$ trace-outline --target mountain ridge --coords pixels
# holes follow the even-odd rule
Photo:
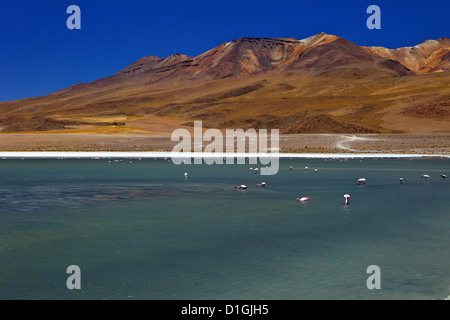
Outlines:
[[[290,38],[263,38],[247,37],[225,42],[194,57],[178,53],[162,58],[151,56],[141,58],[113,75],[87,83],[80,83],[44,96],[0,103],[0,132],[14,132],[58,130],[100,132],[126,132],[131,129],[143,133],[152,131],[152,125],[161,117],[180,120],[182,124],[201,119],[205,126],[221,128],[231,125],[244,128],[270,126],[280,126],[282,131],[288,133],[362,133],[383,133],[419,131],[423,132],[450,131],[450,39],[427,40],[415,46],[392,49],[380,47],[364,47],[340,37],[323,32],[301,40]],[[24,125],[28,117],[33,125]],[[411,127],[408,122],[418,124]]]
[[[392,68],[401,75],[407,74],[411,71],[418,73],[426,73],[450,71],[450,39],[446,37],[435,40],[427,40],[413,47],[403,47],[396,49],[391,49],[375,46],[371,47],[359,46],[341,37],[323,32],[301,40],[293,38],[265,38],[249,37],[239,38],[222,44],[196,56],[192,57],[179,53],[163,58],[152,56],[143,57],[111,76],[89,82],[95,84],[116,77],[122,80],[131,77],[151,72],[156,73],[149,77],[147,84],[159,81],[171,76],[175,72],[208,64],[219,70],[204,72],[194,69],[194,77],[188,80],[194,80],[201,77],[205,77],[209,79],[218,79],[222,78],[269,71],[280,72],[284,69],[271,68],[267,65],[257,68],[260,61],[255,64],[254,57],[240,57],[240,66],[225,66],[230,61],[214,61],[214,56],[218,54],[228,55],[228,52],[224,52],[227,47],[234,44],[238,46],[251,42],[259,44],[267,49],[267,44],[285,43],[293,45],[294,59],[283,59],[278,68],[291,63],[305,51],[336,41],[344,41],[354,49],[359,48],[382,58],[400,63],[404,68],[391,64]],[[441,42],[445,44],[441,51],[441,68],[415,68],[413,63],[407,61],[409,55],[404,52],[429,44],[433,44]],[[84,85],[90,83],[80,83],[75,85]],[[383,60],[388,66],[390,62]],[[338,67],[334,64],[333,68]]]

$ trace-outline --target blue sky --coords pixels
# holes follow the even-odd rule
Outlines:
[[[222,43],[243,37],[291,37],[302,39],[323,32],[340,36],[359,45],[374,45],[392,48],[415,45],[427,39],[450,37],[450,0],[409,1],[398,0],[294,1],[237,0],[221,1],[197,1],[75,0],[47,0],[31,1],[4,1],[0,9],[0,102],[48,94],[80,82],[88,82],[111,75],[144,56],[154,56],[165,57],[175,53],[180,53],[195,56]],[[381,8],[381,30],[369,30],[366,26],[366,8],[373,3]],[[78,5],[81,9],[81,30],[69,30],[66,26],[67,15],[66,10],[69,5]]]

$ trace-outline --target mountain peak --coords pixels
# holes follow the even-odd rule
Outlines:
[[[155,56],[145,57],[139,60],[122,70],[116,74],[121,78],[126,78],[139,75],[150,71],[163,68],[168,67],[187,61],[192,60],[192,57],[178,53],[177,53],[164,58],[160,58]]]
[[[445,37],[436,40],[428,39],[417,45],[410,47],[403,47],[396,49],[389,49],[382,47],[367,47],[366,49],[371,52],[386,58],[397,61],[417,73],[428,73],[450,71],[450,64],[449,60],[450,52],[450,39]]]
[[[261,43],[268,43],[272,42],[274,43],[278,42],[291,43],[295,43],[299,42],[299,40],[292,38],[276,38],[262,37],[264,38],[256,37],[245,37],[243,38],[236,39],[230,42],[233,43],[252,43],[256,44]]]
[[[312,47],[318,45],[327,43],[338,39],[342,39],[342,38],[322,32],[307,38],[300,40],[302,42],[308,47]]]
[[[450,41],[447,37],[436,40],[427,40],[416,46],[392,50],[381,47],[361,47],[341,37],[321,32],[310,37],[300,40],[293,38],[245,37],[226,42],[195,57],[191,57],[180,53],[176,53],[165,58],[151,56],[140,59],[116,74],[115,77],[122,80],[137,76],[142,77],[142,81],[148,84],[166,79],[181,77],[185,79],[209,80],[271,72],[278,74],[289,70],[297,72],[301,70],[311,72],[315,74],[324,74],[334,70],[353,69],[377,70],[388,74],[400,76],[414,73],[424,73],[448,71],[450,67],[449,59]],[[109,79],[100,83],[110,84],[115,79]]]
[[[175,118],[163,123],[172,123],[175,119],[202,120],[209,126],[224,128],[232,125],[237,127],[284,128],[285,132],[323,132],[327,130],[338,132],[369,132],[381,130],[409,130],[411,117],[426,118],[425,130],[448,130],[447,111],[446,82],[450,76],[450,40],[446,38],[426,41],[416,46],[397,49],[388,49],[380,47],[362,47],[341,37],[322,32],[302,40],[291,38],[266,38],[246,37],[221,44],[195,57],[191,57],[178,53],[163,58],[152,56],[141,58],[114,75],[90,83],[77,85],[53,93],[44,97],[0,103],[0,130],[19,116],[24,119],[39,116],[39,121],[35,127],[44,128],[50,127],[46,118],[56,116],[73,120],[73,116],[100,118],[103,124],[105,117],[127,115],[130,131],[156,121],[153,116]],[[408,116],[407,125],[400,124],[396,119],[403,114]],[[390,103],[396,106],[391,114],[385,107]],[[19,123],[15,130],[30,130]],[[389,79],[405,76],[401,81],[389,81]],[[143,121],[132,117],[152,117]],[[399,104],[406,106],[403,111],[398,109]]]

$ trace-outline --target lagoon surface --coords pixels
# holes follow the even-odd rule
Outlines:
[[[108,159],[92,160],[13,160],[0,160],[0,299],[252,299],[443,299],[450,295],[450,181],[439,176],[449,173],[450,159],[358,159],[345,161],[317,159],[281,159],[279,173],[273,176],[262,176],[249,171],[250,165],[175,165],[163,159],[147,159],[108,163]],[[367,267],[375,264],[381,268],[381,290],[369,290],[366,285]],[[81,268],[81,290],[68,290],[66,268],[75,264]],[[296,197],[310,197],[310,202],[296,203]],[[347,192],[351,197],[350,205],[345,206],[343,196]],[[234,185],[247,184],[248,190],[235,190]],[[356,180],[365,177],[368,185],[358,186]],[[266,189],[255,186],[263,181],[267,183]],[[430,174],[430,179],[422,179],[421,174]]]

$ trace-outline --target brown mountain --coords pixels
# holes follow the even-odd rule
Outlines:
[[[361,47],[340,37],[321,33],[306,39],[241,38],[221,45],[195,57],[177,54],[164,58],[151,56],[140,59],[114,75],[86,84],[78,84],[46,96],[0,103],[0,130],[6,132],[66,130],[62,132],[117,133],[170,132],[181,124],[189,127],[194,120],[202,120],[205,126],[221,128],[278,128],[285,133],[302,133],[441,132],[450,130],[450,39],[429,40],[410,48],[390,49],[375,47]],[[163,122],[166,129],[160,129]]]
[[[426,73],[450,71],[450,38],[442,38],[437,40],[428,40],[414,47],[405,47],[397,49],[388,49],[381,47],[372,47],[364,48],[368,51],[383,57],[400,62],[403,65],[417,73]]]
[[[371,68],[395,75],[402,75],[413,74],[409,69],[388,57],[384,57],[379,54],[375,54],[342,38],[322,33],[304,40],[260,38],[244,38],[225,43],[194,58],[179,54],[162,59],[155,57],[147,57],[139,60],[109,79],[129,79],[139,77],[147,79],[147,84],[173,77],[181,77],[191,80],[215,80],[224,78],[258,74],[266,72],[281,73],[290,70],[309,72],[316,74],[324,74],[331,70],[349,67],[356,68]]]

